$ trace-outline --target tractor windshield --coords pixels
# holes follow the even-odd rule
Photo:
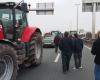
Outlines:
[[[27,25],[26,13],[25,13],[22,11],[18,9],[16,9],[15,11],[16,15],[15,13],[16,18],[16,22],[18,22],[19,26],[23,27]]]
[[[2,21],[3,25],[3,26],[7,28],[8,27],[12,27],[13,25],[13,21],[12,10],[10,9],[0,9],[0,20]],[[25,18],[26,18],[24,13],[23,12],[23,11],[16,9],[15,12],[16,13],[15,16],[16,22],[20,22],[19,21],[21,22],[21,26],[26,26],[27,24],[27,22]]]
[[[0,19],[2,22],[4,27],[7,27],[12,26],[12,18],[13,20],[12,15],[12,10],[10,9],[0,9]]]

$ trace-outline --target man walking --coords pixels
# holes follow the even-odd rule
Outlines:
[[[94,56],[95,54],[94,64],[95,62],[95,67],[94,72],[95,76],[95,80],[100,80],[100,30],[97,35],[98,37],[94,42],[92,47],[91,52]]]
[[[72,39],[67,36],[69,35],[67,31],[66,33],[65,31],[64,36],[60,41],[59,46],[60,51],[61,50],[62,64],[63,73],[65,74],[67,70],[68,72],[69,69],[69,65],[72,53]]]
[[[82,39],[79,38],[77,32],[75,35],[74,33],[73,44],[73,52],[74,56],[75,66],[73,69],[77,69],[82,68],[81,64],[82,56],[83,42]]]
[[[54,39],[55,47],[55,53],[57,53],[58,52],[59,42],[61,38],[58,34],[57,34]]]

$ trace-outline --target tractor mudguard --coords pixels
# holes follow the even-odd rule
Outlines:
[[[15,49],[15,44],[9,40],[7,39],[4,39],[0,40],[1,45],[3,43],[8,44],[14,47]]]
[[[41,33],[40,29],[36,27],[25,27],[23,30],[21,38],[21,41],[26,43],[27,41],[28,43],[32,35],[36,32],[40,32]]]
[[[2,26],[0,24],[0,40],[4,39],[4,34]]]

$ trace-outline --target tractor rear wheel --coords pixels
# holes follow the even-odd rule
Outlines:
[[[16,79],[17,71],[17,64],[16,55],[16,51],[12,48],[14,47],[10,47],[12,46],[6,44],[2,44],[0,47],[0,80],[15,80]]]
[[[28,48],[29,54],[31,54],[30,58],[28,59],[30,59],[29,62],[31,62],[31,65],[36,66],[40,65],[42,60],[43,51],[42,42],[42,37],[40,33],[36,32],[36,33],[32,35],[30,40],[28,44]]]

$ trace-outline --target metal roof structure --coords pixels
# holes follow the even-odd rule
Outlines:
[[[97,3],[100,2],[100,0],[82,0],[83,3],[95,3],[93,2]]]

